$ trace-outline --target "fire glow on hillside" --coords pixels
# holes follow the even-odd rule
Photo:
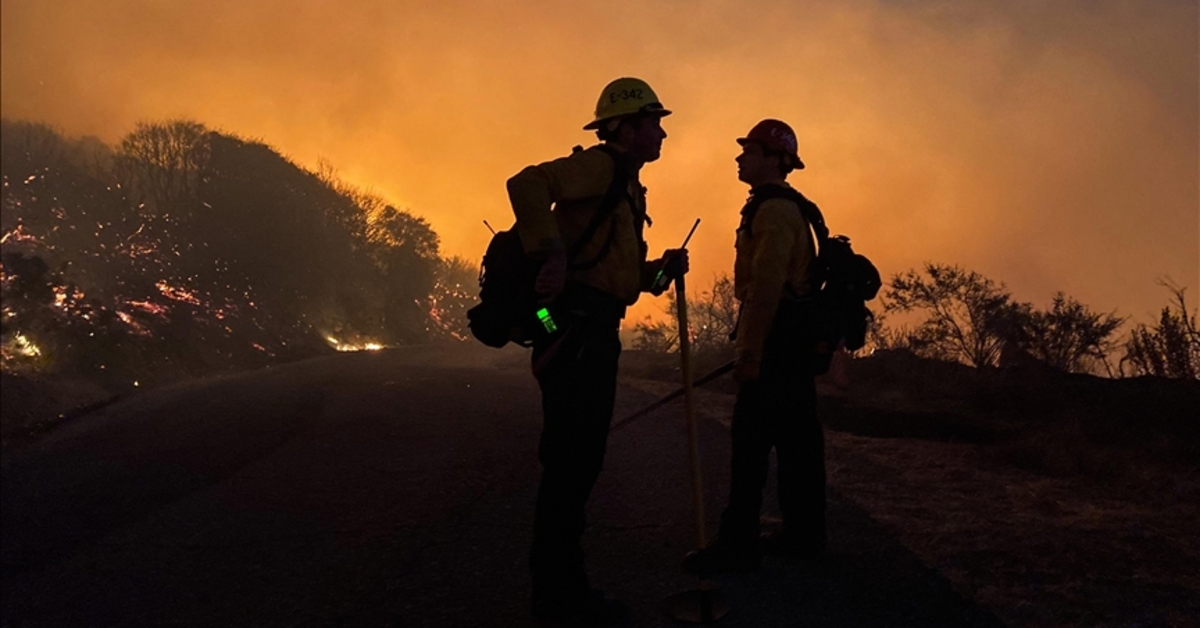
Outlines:
[[[216,320],[225,320],[228,308],[235,307],[231,302],[222,307],[201,299],[196,290],[171,283],[165,279],[156,280],[153,285],[157,292],[149,292],[138,297],[114,296],[107,299],[91,297],[76,285],[61,282],[52,269],[47,269],[47,288],[54,297],[47,305],[67,320],[94,322],[100,318],[113,317],[125,325],[125,332],[135,336],[147,337],[154,336],[149,326],[154,323],[165,323],[177,304],[189,305]],[[0,244],[8,245],[8,251],[33,257],[56,249],[28,230],[20,223],[0,236]],[[3,349],[6,366],[10,356],[41,357],[43,353],[31,337],[31,332],[18,330],[4,334]],[[158,258],[160,250],[150,243],[133,241],[146,229],[143,223],[128,237],[123,238],[123,247],[113,253],[133,259],[144,257]],[[10,271],[0,264],[0,281],[9,290],[19,278],[18,274]],[[12,321],[20,316],[7,300],[0,310],[5,321]],[[51,214],[59,221],[65,220],[67,214],[60,208]],[[98,238],[107,225],[97,222],[93,236]],[[109,249],[103,242],[97,246],[102,250]],[[26,184],[40,177],[31,177],[25,180]],[[14,205],[20,205],[19,199],[14,199]],[[246,304],[252,308],[255,304],[251,301]],[[256,344],[259,351],[267,350]],[[58,224],[51,231],[58,231]]]
[[[345,184],[327,164],[312,172],[298,166],[265,145],[217,133],[189,120],[140,125],[116,147],[63,136],[45,125],[5,120],[2,145],[3,223],[0,228],[3,371],[146,383],[236,368],[253,368],[338,351],[370,351],[437,338],[466,339],[464,311],[474,304],[475,264],[439,257],[439,236],[421,219],[371,193]]]
[[[383,344],[376,342],[370,341],[362,343],[345,343],[338,340],[332,336],[325,336],[325,340],[331,347],[340,352],[377,351],[386,348]]]

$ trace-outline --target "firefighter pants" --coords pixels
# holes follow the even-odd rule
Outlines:
[[[581,540],[584,531],[586,503],[601,470],[615,401],[618,361],[621,350],[619,335],[620,317],[596,316],[573,323],[556,345],[553,338],[534,345],[533,359],[542,396],[544,422],[538,453],[543,472],[536,502],[530,565],[535,600],[578,595],[589,589]]]
[[[731,481],[728,505],[722,515],[718,539],[723,543],[758,544],[763,491],[768,477],[770,451],[774,447],[777,457],[778,501],[787,534],[795,539],[823,544],[825,539],[826,483],[823,430],[817,417],[815,383],[810,364],[805,358],[806,345],[794,328],[797,319],[782,311],[768,336],[759,379],[743,383],[737,396],[731,428]]]

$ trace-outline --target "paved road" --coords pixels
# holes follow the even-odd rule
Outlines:
[[[472,363],[479,351],[461,349],[448,355],[420,348],[342,355],[142,393],[76,421],[33,443],[4,452],[2,480],[2,626],[528,626],[528,576],[524,565],[538,476],[535,453],[540,424],[536,386],[516,355],[491,352],[491,364]],[[851,502],[834,493],[831,497],[832,559],[821,568],[770,561],[761,573],[721,579],[734,611],[720,624],[731,627],[998,625],[995,619],[958,596]],[[594,582],[632,606],[635,626],[672,625],[660,608],[665,595],[697,586],[677,565],[694,541],[683,419],[675,406],[613,433],[605,471],[592,499],[586,543]],[[714,421],[702,427],[710,521],[715,521],[727,471],[727,431]],[[653,400],[648,394],[623,386],[618,397],[618,417]]]

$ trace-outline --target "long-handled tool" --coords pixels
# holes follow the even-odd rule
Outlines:
[[[665,397],[645,408],[612,424],[610,431],[615,430],[683,395],[692,384],[688,381],[685,386],[671,393]],[[732,369],[734,364],[731,362],[722,366],[695,382],[695,385],[702,385]],[[665,275],[665,263],[663,269],[659,270],[651,286],[656,286],[664,285],[672,279]],[[680,249],[685,249],[692,236],[695,232],[701,219],[697,218],[688,233]],[[681,353],[684,351],[683,340],[686,321],[680,324]],[[686,318],[686,303],[684,299],[677,301],[677,310],[681,304],[684,320]],[[679,287],[683,282],[683,277],[676,279],[677,292]],[[682,291],[677,293],[683,295]]]
[[[702,549],[707,547],[702,483],[699,454],[698,429],[692,392],[689,331],[687,317],[686,291],[684,276],[675,279],[681,364],[689,441],[689,450],[698,547]],[[671,595],[666,600],[667,611],[675,620],[695,623],[709,623],[721,619],[729,610],[728,604],[722,592],[709,581],[702,579],[699,588]]]
[[[671,281],[671,278],[665,274],[666,268],[665,262],[662,267],[657,273],[651,285],[655,288],[665,288],[667,284]],[[686,249],[687,245],[699,224],[701,219],[697,217],[680,248],[681,249]]]
[[[684,395],[687,389],[686,387],[680,387],[660,399],[628,416],[622,418],[613,423],[611,430],[616,430],[650,413]],[[692,384],[692,388],[699,387],[704,385],[733,370],[735,362],[731,361],[718,367],[711,372],[695,380]]]

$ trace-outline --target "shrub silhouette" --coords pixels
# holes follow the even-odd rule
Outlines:
[[[1112,314],[1095,313],[1073,298],[1059,292],[1054,296],[1051,309],[1044,311],[1035,310],[1025,304],[1015,310],[1017,315],[1014,324],[1015,342],[1033,357],[1052,367],[1069,372],[1104,372],[1111,375],[1107,357],[1114,348],[1111,338],[1125,320]]]
[[[692,351],[700,358],[716,360],[731,359],[733,355],[733,343],[729,337],[736,327],[738,312],[738,302],[735,297],[732,278],[727,274],[723,273],[716,276],[710,289],[688,297],[688,313]],[[648,317],[634,325],[635,338],[634,349],[664,353],[678,350],[677,310],[675,291],[667,293],[667,301],[661,309],[668,317],[664,320],[653,320]]]
[[[1200,379],[1200,331],[1197,327],[1196,314],[1187,310],[1184,289],[1167,282],[1160,282],[1172,292],[1173,299],[1170,305],[1163,308],[1158,321],[1153,326],[1139,325],[1132,330],[1125,347],[1125,354],[1121,361],[1122,372],[1128,366],[1131,375],[1150,375],[1162,377],[1188,379]]]
[[[929,263],[924,266],[924,275],[913,270],[893,276],[885,291],[885,311],[894,312],[921,311],[927,317],[913,329],[905,333],[902,343],[919,355],[932,358],[959,361],[976,367],[996,364],[1005,339],[1006,330],[1011,328],[1013,319],[1020,316],[1009,292],[1003,283],[998,284],[980,274],[953,266]]]
[[[914,270],[894,276],[885,292],[885,310],[892,312],[922,311],[927,317],[913,329],[888,330],[881,327],[870,332],[876,343],[884,348],[904,347],[926,357],[958,361],[974,366],[1002,366],[1015,360],[1006,357],[1016,354],[1024,356],[1019,362],[1036,362],[1062,371],[1114,373],[1106,357],[1114,349],[1113,336],[1124,320],[1112,314],[1095,313],[1075,299],[1061,292],[1054,296],[1050,310],[1038,310],[1032,304],[1015,301],[1003,283],[997,283],[975,272],[952,266],[930,263],[925,266],[923,275]]]

